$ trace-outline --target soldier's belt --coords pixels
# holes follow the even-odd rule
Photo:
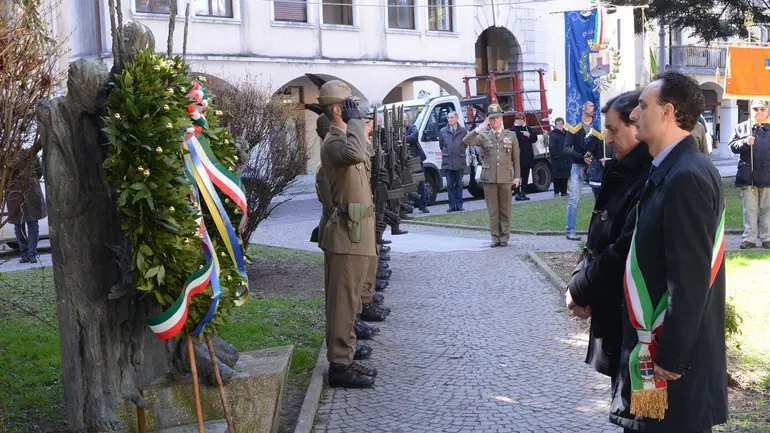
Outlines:
[[[348,216],[349,214],[349,210],[350,206],[347,204],[342,204],[333,209],[330,219],[336,222],[336,221],[341,215]],[[375,215],[375,206],[366,206],[363,210],[362,218],[369,218]]]

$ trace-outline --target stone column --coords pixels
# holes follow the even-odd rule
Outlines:
[[[729,142],[735,127],[739,123],[738,108],[737,101],[733,99],[723,99],[721,103],[720,110],[719,126],[720,130],[719,141],[719,146],[716,150],[716,157],[722,159],[735,157],[728,147]]]

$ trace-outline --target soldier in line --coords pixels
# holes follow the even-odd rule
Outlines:
[[[487,208],[489,216],[492,241],[491,247],[507,247],[510,236],[511,188],[512,183],[516,189],[520,184],[520,150],[515,132],[503,129],[503,111],[499,104],[491,104],[488,109],[488,115],[484,122],[465,137],[462,142],[467,146],[480,146],[482,155],[482,167],[481,180],[484,184],[484,190]]]
[[[325,176],[325,172],[323,166],[319,164],[316,175],[316,181],[315,186],[318,199],[322,205],[323,209],[318,228],[311,240],[320,244],[322,239],[326,224],[328,220],[328,215],[332,208],[330,187],[328,181]],[[373,303],[378,306],[384,302],[384,296],[378,293],[374,293],[374,289],[370,288],[371,293],[367,292],[366,284],[362,288],[361,299],[362,303]],[[322,142],[328,132],[331,125],[327,117],[323,114],[317,118],[317,125],[316,130]],[[369,357],[372,351],[370,346],[363,342],[357,341],[354,359],[365,359]],[[329,293],[328,286],[329,275],[326,271],[324,277],[325,290],[324,291],[326,297]],[[361,332],[363,337],[370,337],[375,332],[357,331],[356,336]],[[327,254],[324,250],[324,263],[328,262]],[[386,307],[381,307],[389,313],[391,311]],[[366,328],[365,324],[359,323],[359,326]]]
[[[354,361],[356,337],[353,327],[360,305],[360,291],[365,283],[372,257],[376,258],[374,209],[366,163],[369,158],[367,147],[367,137],[371,130],[371,123],[362,119],[358,105],[348,85],[338,79],[324,83],[320,90],[318,100],[331,126],[321,146],[321,162],[331,193],[331,207],[320,244],[321,248],[326,252],[325,274],[328,278],[326,318],[327,357],[330,364],[328,376],[330,387],[368,387],[374,384],[377,371]]]

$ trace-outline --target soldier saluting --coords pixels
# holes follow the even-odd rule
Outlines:
[[[505,130],[503,126],[503,111],[499,104],[491,104],[488,109],[488,115],[484,122],[465,137],[462,142],[467,146],[480,146],[482,154],[482,165],[481,180],[484,185],[485,198],[490,222],[490,228],[492,239],[491,247],[507,247],[510,236],[511,186],[518,187],[520,183],[520,147],[515,132]]]
[[[366,367],[353,361],[356,347],[356,336],[353,330],[356,315],[361,307],[360,290],[365,282],[372,257],[376,257],[374,209],[367,163],[369,158],[367,140],[372,124],[362,120],[358,105],[348,85],[340,80],[332,80],[322,85],[318,100],[331,124],[329,131],[320,147],[321,161],[330,189],[332,205],[320,244],[326,255],[325,272],[328,277],[326,320],[327,357],[329,362],[329,384],[333,387],[368,387],[374,384],[377,373],[376,369]]]

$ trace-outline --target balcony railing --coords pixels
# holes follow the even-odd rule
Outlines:
[[[671,49],[671,65],[677,68],[689,68],[710,70],[711,74],[717,68],[724,68],[726,64],[727,52],[726,47],[719,48],[695,46],[673,46]]]

